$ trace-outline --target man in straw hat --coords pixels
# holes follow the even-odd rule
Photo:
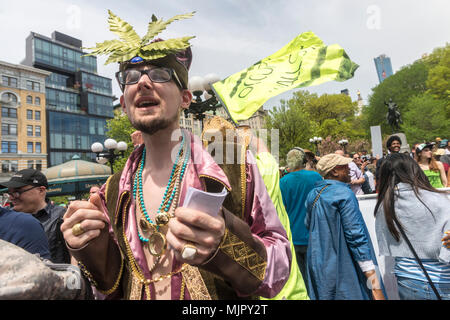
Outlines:
[[[179,130],[179,114],[189,106],[193,96],[188,89],[188,72],[192,58],[188,37],[168,40],[151,40],[172,21],[191,17],[192,14],[180,15],[164,21],[153,16],[146,35],[141,39],[128,24],[110,12],[109,22],[112,30],[125,41],[114,40],[98,44],[92,54],[112,53],[108,61],[119,61],[119,70],[116,76],[123,92],[120,99],[122,107],[134,127],[141,131],[144,143],[134,150],[121,173],[114,174],[97,194],[92,195],[90,202],[74,202],[68,209],[62,229],[68,246],[81,267],[99,291],[108,298],[139,299],[229,299],[256,296],[273,297],[280,291],[289,276],[291,257],[289,242],[259,173],[252,154],[248,152],[244,170],[246,189],[232,190],[227,175],[188,130]],[[226,207],[227,198],[218,212],[207,213],[182,206],[189,187],[211,192],[219,192],[225,188],[231,193],[236,191],[244,198],[236,205],[245,204],[243,212]]]
[[[305,221],[305,225],[310,231],[307,255],[308,292],[311,299],[326,300],[353,300],[384,299],[381,279],[377,277],[375,270],[377,263],[370,237],[358,205],[356,197],[349,187],[350,177],[349,163],[353,160],[334,153],[322,157],[317,164],[317,170],[323,176],[324,180],[316,182],[315,187],[309,194],[306,200],[307,211]]]

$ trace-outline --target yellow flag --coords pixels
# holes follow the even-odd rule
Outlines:
[[[259,61],[248,68],[212,85],[213,90],[218,98],[226,108],[234,122],[248,119],[269,99],[291,89],[316,85],[332,80],[344,81],[353,77],[355,71],[359,66],[350,60],[343,48],[336,44],[325,46],[321,39],[312,32],[305,32],[298,36],[277,52]]]

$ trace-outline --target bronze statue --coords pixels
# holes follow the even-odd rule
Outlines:
[[[388,107],[387,120],[392,129],[392,133],[398,132],[400,130],[400,126],[403,122],[402,121],[400,112],[399,112],[397,104],[390,98],[388,103],[385,102],[385,105]]]

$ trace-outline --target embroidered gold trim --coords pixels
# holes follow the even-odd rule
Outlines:
[[[182,271],[182,277],[186,283],[186,287],[188,290],[192,300],[212,300],[204,281],[198,268],[190,265],[186,265],[188,266]]]
[[[222,251],[232,259],[238,263],[247,270],[258,279],[263,282],[267,265],[267,261],[263,258],[254,250],[235,235],[228,230],[224,237],[223,243],[220,247]]]

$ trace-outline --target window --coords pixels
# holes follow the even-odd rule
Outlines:
[[[27,96],[26,100],[27,104],[32,104],[33,103],[33,99],[32,96]]]
[[[17,110],[13,108],[2,107],[2,117],[13,118],[17,118]]]
[[[38,82],[33,81],[29,80],[27,80],[26,83],[27,90],[40,91],[40,83]]]
[[[33,118],[33,111],[29,109],[27,109],[27,120],[32,120]]]
[[[40,106],[41,105],[41,101],[40,97],[36,97],[35,100],[35,105]]]
[[[7,101],[5,102],[12,105],[16,105],[18,100],[17,96],[15,94],[8,92],[2,94],[2,99],[0,100]]]
[[[29,169],[33,169],[34,167],[34,160],[28,160],[27,163],[27,168]]]
[[[35,120],[41,120],[41,112],[39,111],[35,111]]]
[[[3,123],[2,126],[2,135],[12,135],[16,136],[17,134],[17,125],[15,124],[11,124]]]
[[[35,135],[36,137],[40,137],[41,135],[41,126],[35,126]]]
[[[33,126],[31,125],[27,125],[27,136],[33,136]]]
[[[2,151],[2,153],[17,153],[17,142],[15,141],[2,141],[2,147],[1,145]]]
[[[43,170],[42,169],[42,160],[36,160],[36,167],[35,169],[39,171]]]
[[[12,160],[11,162],[11,166],[10,168],[11,172],[17,172],[18,170],[18,161],[16,160]]]
[[[33,153],[33,142],[27,142],[27,152],[29,153]]]
[[[41,142],[36,142],[35,145],[35,152],[37,153],[41,153]]]
[[[2,82],[4,86],[15,87],[17,87],[17,78],[6,76],[2,76]]]
[[[2,173],[6,173],[10,171],[10,161],[8,160],[3,160],[2,163]]]

